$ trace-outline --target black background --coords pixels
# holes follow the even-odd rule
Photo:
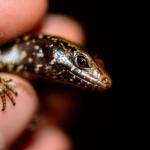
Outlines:
[[[117,8],[114,8],[114,6],[108,7],[108,5],[102,5],[98,1],[92,0],[91,2],[87,1],[76,0],[72,1],[62,0],[63,1],[57,0],[51,0],[50,2],[49,11],[55,13],[59,13],[68,15],[76,19],[83,27],[85,31],[86,35],[86,46],[91,53],[96,53],[105,63],[105,67],[111,76],[113,81],[113,87],[109,90],[105,92],[101,93],[90,93],[85,95],[80,99],[84,99],[81,103],[81,105],[78,116],[76,122],[72,125],[68,131],[71,137],[74,142],[74,148],[78,150],[81,149],[101,149],[98,145],[106,143],[112,142],[115,135],[112,134],[113,122],[112,108],[114,99],[114,94],[116,90],[116,84],[118,81],[119,74],[118,65],[118,60],[119,40],[117,40],[118,33],[115,27],[117,26],[116,15],[119,13]],[[84,100],[86,99],[86,103]]]

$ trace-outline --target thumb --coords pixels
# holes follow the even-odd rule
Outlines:
[[[18,92],[18,96],[15,97],[16,106],[13,106],[9,98],[6,95],[6,109],[5,111],[1,111],[1,107],[0,110],[0,145],[8,145],[14,142],[24,130],[33,116],[36,110],[37,106],[38,103],[36,94],[34,90],[30,84],[21,78],[14,75],[2,74],[1,72],[0,76],[1,78],[12,79],[16,84],[16,88],[14,89]],[[2,101],[0,97],[0,99],[0,108],[1,106],[2,108],[1,103]]]

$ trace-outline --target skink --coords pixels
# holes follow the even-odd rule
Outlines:
[[[100,60],[94,58],[73,43],[63,38],[55,36],[39,34],[35,34],[33,35],[27,35],[17,39],[0,47],[0,72],[13,73],[27,78],[33,76],[40,77],[55,81],[62,82],[66,84],[71,84],[79,87],[86,88],[92,88],[100,90],[102,89],[106,89],[110,88],[112,83],[111,79],[105,70]],[[17,95],[17,92],[11,85],[12,80],[0,77],[0,96],[3,105],[2,108],[3,112],[6,108],[6,99],[7,97],[11,100],[13,105],[15,105],[15,95]]]

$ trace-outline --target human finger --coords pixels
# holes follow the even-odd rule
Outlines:
[[[42,19],[45,14],[47,7],[47,0],[16,0],[10,1],[5,0],[7,1],[0,1],[0,21],[0,44],[2,44],[7,42],[15,38],[32,30],[37,25],[41,22]]]

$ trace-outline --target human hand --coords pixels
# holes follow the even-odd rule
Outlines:
[[[13,1],[0,1],[0,44],[6,43],[11,40],[17,37],[26,33],[34,31],[41,32],[47,34],[55,34],[69,39],[79,44],[84,44],[84,39],[83,32],[81,28],[78,23],[67,17],[61,15],[57,15],[53,14],[46,15],[46,10],[48,5],[46,0],[32,0],[28,1],[20,0],[15,0]],[[7,74],[1,73],[0,76],[2,77],[6,76],[14,80],[17,86],[16,89],[19,94],[16,98],[16,106],[14,107],[7,100],[7,107],[6,111],[0,113],[0,148],[3,146],[11,147],[12,143],[19,138],[28,125],[28,124],[33,117],[38,107],[38,98],[36,92],[33,88],[28,82],[21,78],[14,75]],[[40,150],[52,149],[65,150],[70,149],[71,146],[70,141],[66,134],[57,126],[52,123],[53,122],[49,123],[47,117],[43,116],[40,127],[34,134],[32,141],[23,147],[25,148]],[[56,98],[66,101],[71,101],[73,95],[68,95],[65,93],[60,95],[57,91],[50,91],[44,98],[51,101],[55,101]],[[53,118],[60,120],[63,115],[60,115],[58,110],[54,108],[54,113],[48,117]],[[66,109],[65,105],[61,106]]]

